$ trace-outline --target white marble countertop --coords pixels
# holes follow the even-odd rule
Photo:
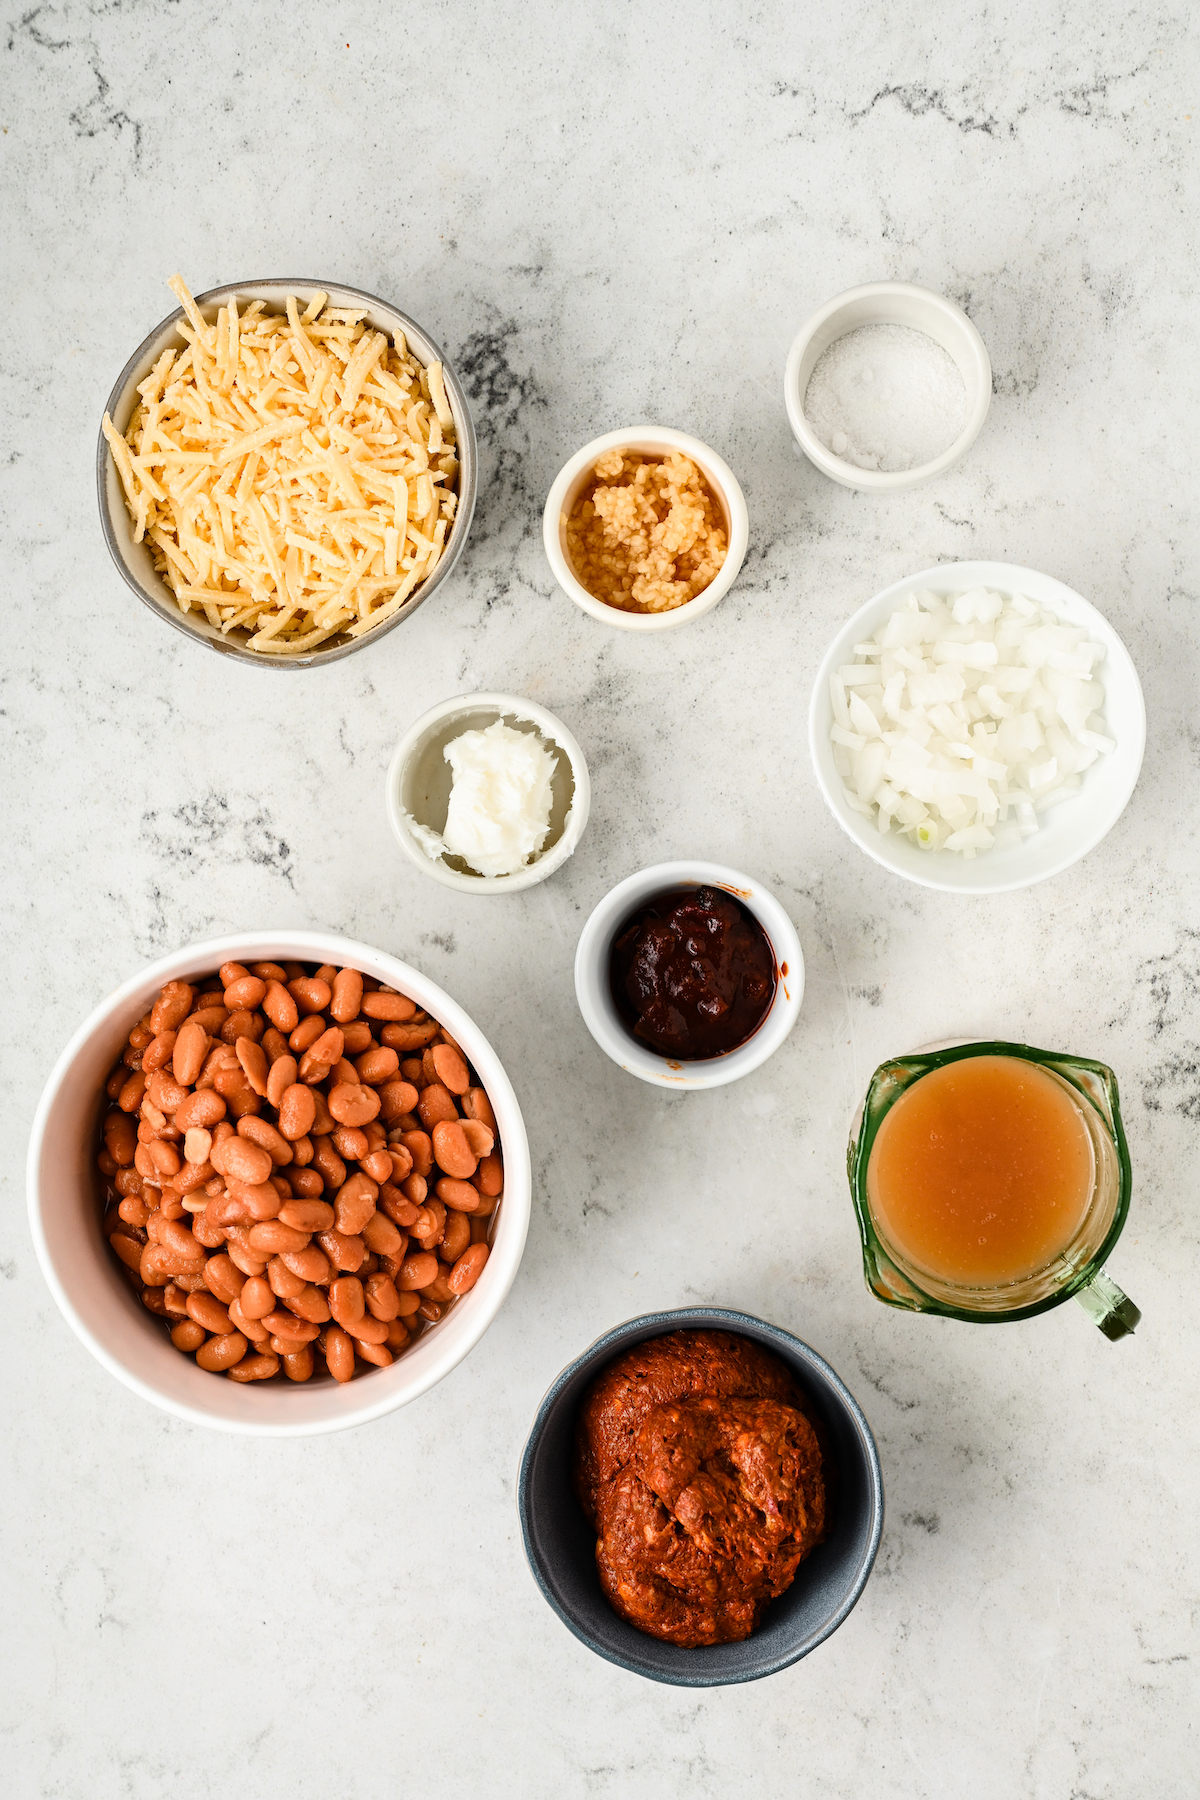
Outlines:
[[[1186,4],[921,9],[686,6],[255,7],[69,1],[12,12],[4,37],[3,233],[9,264],[2,495],[7,624],[3,665],[6,970],[22,1041],[3,1044],[15,1136],[4,1164],[3,1787],[15,1797],[383,1795],[948,1797],[1101,1800],[1195,1795],[1198,1645],[1195,1144],[1200,1103],[1196,677],[1196,42]],[[363,938],[422,966],[469,1008],[504,1057],[525,1109],[536,1167],[533,1223],[519,1280],[490,1335],[433,1394],[377,1425],[321,1442],[243,1443],[176,1424],[116,1385],[71,1336],[39,1275],[23,1216],[23,1141],[49,1063],[88,1008],[167,948],[230,929],[312,923]],[[471,389],[483,460],[480,502],[466,557],[445,591],[374,649],[297,679],[231,667],[155,622],[110,567],[97,524],[92,463],[99,412],[124,358],[172,305],[164,282],[178,267],[195,288],[272,273],[324,276],[391,297],[441,339]],[[877,1570],[849,1622],[808,1660],[756,1686],[703,1693],[664,1690],[600,1662],[563,1630],[526,1571],[513,1503],[516,1461],[538,1399],[564,1361],[622,1317],[691,1300],[734,1304],[792,1328],[828,1358],[864,1404],[882,1449],[889,1512]],[[1076,869],[1032,891],[964,903],[893,880],[844,838],[819,799],[803,742],[811,674],[838,621],[894,578],[931,563],[979,555],[1048,570],[1093,600],[1126,638],[1144,683],[1150,730],[1141,786],[1112,836]],[[1111,1347],[1074,1307],[987,1331],[889,1311],[865,1291],[842,1159],[850,1108],[883,1055],[979,1029],[1098,1056],[1119,1074],[1137,1181],[1129,1226],[1109,1266],[1146,1314],[1136,1339]],[[587,1036],[572,996],[571,955],[586,913],[617,878],[670,855],[709,855],[760,875],[792,912],[808,959],[808,995],[791,1041],[753,1078],[711,1094],[665,1097],[618,1072]],[[965,304],[992,354],[996,398],[968,460],[932,487],[883,501],[837,489],[793,453],[780,395],[785,349],[806,314],[848,285],[883,276],[921,281]],[[696,626],[634,642],[580,615],[554,587],[540,546],[540,508],[556,469],[590,435],[643,417],[694,431],[730,461],[749,499],[751,551],[732,595]],[[383,817],[382,772],[402,727],[439,697],[483,687],[533,695],[569,722],[591,763],[594,811],[579,853],[551,882],[501,904],[446,893],[402,861]]]

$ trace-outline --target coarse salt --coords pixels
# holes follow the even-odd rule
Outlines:
[[[952,357],[928,334],[906,326],[886,324],[861,326],[834,341],[816,361],[804,398],[804,416],[824,446],[840,459],[862,469],[893,473],[910,471],[939,457],[962,432],[968,415],[965,381]]]

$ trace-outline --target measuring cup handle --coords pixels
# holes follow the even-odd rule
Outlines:
[[[1074,1297],[1108,1339],[1115,1341],[1133,1333],[1142,1316],[1140,1310],[1102,1269],[1082,1288],[1075,1292]]]

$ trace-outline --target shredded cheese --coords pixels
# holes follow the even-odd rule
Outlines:
[[[437,566],[455,518],[458,467],[454,424],[439,363],[421,366],[399,332],[394,343],[365,325],[363,312],[330,306],[326,294],[315,294],[302,310],[297,296],[287,296],[284,315],[269,314],[260,300],[239,311],[236,297],[208,323],[178,275],[170,283],[185,312],[177,329],[184,347],[166,350],[139,389],[139,402],[123,437],[106,413],[103,424],[138,540],[150,543],[156,567],[184,613],[199,612],[224,636],[237,631],[248,648],[277,657],[305,652],[335,637],[356,638],[393,615]]]

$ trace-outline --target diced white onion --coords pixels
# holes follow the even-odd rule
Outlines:
[[[998,843],[1015,843],[1039,830],[1038,812],[1069,798],[1092,762],[1116,748],[1101,716],[1106,692],[1094,673],[1105,648],[1026,597],[978,588],[950,599],[928,592],[912,595],[831,678],[834,758],[849,804],[886,834],[895,828],[925,850],[948,849],[970,858]]]

